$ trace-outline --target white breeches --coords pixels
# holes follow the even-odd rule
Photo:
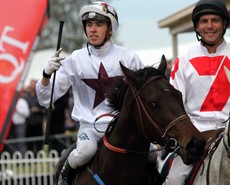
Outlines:
[[[99,132],[95,130],[94,126],[90,124],[84,124],[80,126],[78,133],[78,137],[76,145],[76,149],[75,149],[69,154],[68,161],[71,167],[75,169],[85,164],[90,161],[95,154],[97,150],[98,145],[98,141],[103,137],[104,133]],[[106,124],[102,125],[101,124],[99,130],[105,132],[106,129],[108,125]]]

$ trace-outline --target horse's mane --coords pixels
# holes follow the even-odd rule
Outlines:
[[[120,79],[116,81],[116,82],[110,90],[109,94],[108,95],[109,105],[113,110],[114,111],[118,111],[120,112],[124,96],[125,93],[127,89],[128,85],[123,78]]]
[[[115,111],[120,111],[125,93],[128,87],[128,83],[123,79],[121,79],[117,81],[111,89],[108,98],[109,102],[109,106]],[[138,90],[144,82],[151,77],[158,75],[164,76],[166,78],[164,73],[157,69],[152,66],[146,66],[145,68],[135,71],[136,80],[135,81],[135,85]]]

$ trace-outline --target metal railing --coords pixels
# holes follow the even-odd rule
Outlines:
[[[5,185],[51,185],[55,184],[54,180],[55,174],[55,166],[59,158],[59,154],[56,150],[52,150],[48,152],[43,151],[45,150],[41,150],[35,155],[32,151],[28,151],[23,155],[17,151],[12,154],[8,153],[10,152],[4,151],[0,156],[0,184]]]

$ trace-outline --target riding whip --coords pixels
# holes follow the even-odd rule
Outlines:
[[[54,71],[53,76],[53,80],[51,92],[50,104],[48,110],[47,120],[45,132],[44,144],[47,145],[48,145],[50,132],[50,128],[52,115],[52,111],[53,97],[55,81],[56,75],[56,71]],[[65,21],[60,21],[59,24],[59,29],[57,45],[56,51],[58,51],[60,49],[61,43],[62,33],[64,22]]]

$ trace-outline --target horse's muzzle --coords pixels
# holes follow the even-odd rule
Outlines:
[[[185,149],[180,148],[179,152],[182,158],[183,162],[187,165],[188,165],[198,160],[203,156],[205,149],[206,142],[204,138],[203,137],[199,139],[195,137],[192,137],[192,138],[188,144],[187,145]]]

